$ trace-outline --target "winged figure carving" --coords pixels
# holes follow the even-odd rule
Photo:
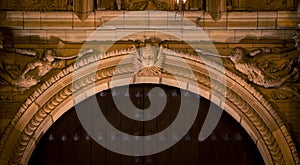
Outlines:
[[[288,97],[286,93],[291,93],[291,95],[295,95],[300,97],[300,88],[299,84],[300,76],[299,72],[300,68],[300,60],[299,51],[295,50],[288,53],[283,53],[279,50],[275,48],[267,48],[257,49],[249,52],[245,49],[241,47],[237,47],[232,50],[231,55],[227,56],[215,54],[210,52],[205,52],[200,49],[196,49],[196,52],[200,53],[203,55],[213,56],[225,58],[229,58],[234,65],[235,69],[245,75],[249,81],[257,85],[267,88],[279,89],[281,91],[285,91],[285,93],[281,92],[279,96],[277,93],[272,94],[274,99],[285,99]],[[268,56],[262,56],[267,54],[273,54]]]
[[[164,55],[163,50],[164,49],[162,45],[159,47],[152,46],[150,43],[146,43],[145,45],[146,46],[139,49],[136,49],[135,45],[134,48],[135,46],[136,51],[134,51],[133,56],[133,67],[135,74],[142,75],[156,75],[161,73],[164,59]]]

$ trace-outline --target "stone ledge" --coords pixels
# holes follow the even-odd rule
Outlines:
[[[138,22],[134,20],[126,23],[126,14],[132,13],[134,11],[96,11],[90,14],[88,18],[84,21],[82,21],[72,12],[30,12],[8,11],[0,11],[0,27],[8,27],[20,29],[94,29],[115,18],[123,15],[125,23],[119,22],[119,25],[133,25]],[[220,20],[214,21],[208,13],[201,11],[186,11],[184,15],[187,19],[196,24],[204,29],[297,29],[297,23],[300,22],[300,18],[297,15],[296,11],[261,12],[229,12],[224,14]],[[154,18],[160,20],[158,15],[153,14],[156,11],[149,11],[149,13],[143,17],[136,17],[138,18],[147,19],[149,15],[154,15]],[[155,26],[160,26],[166,23],[165,21],[158,21],[158,24],[152,24]],[[175,19],[169,15],[170,19]]]

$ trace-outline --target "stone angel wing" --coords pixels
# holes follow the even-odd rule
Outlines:
[[[160,67],[158,68],[162,68],[163,63],[164,59],[164,50],[163,52],[164,49],[162,45],[161,45],[158,52],[156,61],[155,62],[155,66]]]
[[[138,73],[143,66],[141,59],[140,53],[138,49],[137,49],[135,45],[132,46],[134,51],[133,50],[132,56],[133,54],[133,69],[135,74]]]

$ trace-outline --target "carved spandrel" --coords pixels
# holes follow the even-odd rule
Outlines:
[[[47,76],[49,72],[55,69],[64,69],[67,65],[65,60],[70,60],[79,57],[84,56],[82,55],[93,53],[93,50],[89,49],[78,54],[73,56],[65,57],[60,57],[56,56],[56,52],[51,49],[47,49],[44,53],[42,58],[33,61],[27,64],[22,70],[20,66],[10,67],[13,66],[2,62],[0,69],[0,84],[1,86],[0,91],[25,91],[38,84],[43,80],[43,78]],[[19,53],[17,54],[23,53],[23,55],[30,55],[30,56],[34,55],[32,51],[28,51],[22,50],[24,51],[15,51]]]
[[[286,99],[292,96],[296,96],[300,97],[300,87],[299,83],[300,79],[300,54],[298,50],[294,50],[287,53],[282,53],[279,49],[267,48],[257,49],[249,51],[241,47],[234,48],[229,56],[220,55],[207,52],[198,49],[195,51],[202,54],[202,55],[222,57],[225,58],[229,58],[233,64],[235,69],[239,72],[243,74],[248,81],[259,86],[270,89],[275,89],[278,91],[273,91],[272,94],[273,99]]]

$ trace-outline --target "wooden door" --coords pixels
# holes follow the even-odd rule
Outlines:
[[[29,162],[32,165],[37,165],[41,164],[46,165],[117,165],[179,165],[187,164],[191,165],[208,164],[226,164],[230,165],[251,164],[264,164],[258,150],[253,142],[240,125],[230,116],[224,111],[220,121],[214,131],[205,141],[199,142],[197,137],[205,119],[207,113],[210,106],[218,107],[200,96],[183,90],[185,99],[195,100],[200,99],[199,111],[196,120],[184,138],[170,148],[162,152],[153,155],[136,157],[137,156],[127,156],[118,154],[108,150],[95,142],[86,132],[81,125],[79,121],[74,108],[71,109],[60,118],[44,135],[39,142]],[[108,121],[118,129],[129,134],[142,136],[152,134],[163,130],[172,122],[177,115],[181,97],[180,90],[173,87],[162,85],[142,84],[140,85],[131,85],[129,94],[125,92],[124,87],[120,87],[101,92],[97,94],[98,103]],[[161,97],[167,97],[167,103],[162,113],[155,118],[149,121],[143,122],[130,119],[119,112],[112,99],[112,95],[116,97],[130,97],[134,105],[139,108],[147,108],[150,104],[148,93],[154,87],[161,87],[165,92],[167,96],[161,95]],[[113,132],[109,137],[113,138]]]

